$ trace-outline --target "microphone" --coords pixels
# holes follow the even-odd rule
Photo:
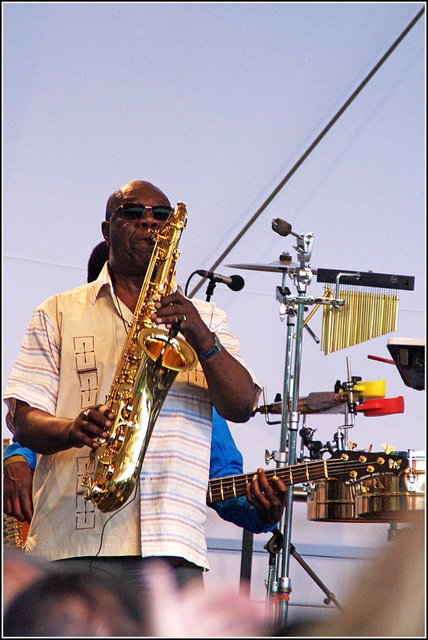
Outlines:
[[[239,275],[233,275],[229,277],[218,274],[211,271],[201,270],[197,270],[196,273],[202,277],[210,279],[211,281],[226,284],[230,289],[234,291],[238,291],[242,290],[245,285],[244,279]]]

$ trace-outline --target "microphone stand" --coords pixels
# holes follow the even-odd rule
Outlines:
[[[206,294],[206,300],[207,302],[210,301],[212,296],[214,292],[215,286],[216,288],[216,283],[214,279],[210,279],[207,287]]]
[[[297,238],[297,252],[300,265],[292,269],[284,269],[282,286],[276,288],[276,298],[280,303],[280,317],[283,321],[287,316],[287,330],[283,395],[280,451],[271,454],[278,467],[291,466],[296,464],[296,448],[299,419],[298,403],[302,352],[302,336],[304,324],[303,315],[306,304],[332,304],[337,307],[342,301],[335,301],[325,298],[311,298],[306,295],[307,287],[311,281],[313,273],[309,265],[313,242],[313,233],[299,235],[291,232],[291,224],[282,235],[290,233]],[[284,632],[287,621],[289,600],[292,588],[289,572],[291,554],[295,552],[291,539],[293,499],[293,484],[287,486],[285,507],[280,524],[282,531],[282,542],[275,557],[271,556],[270,563],[266,609],[273,622],[273,629]],[[287,273],[292,278],[297,289],[297,296],[292,296],[285,284]]]

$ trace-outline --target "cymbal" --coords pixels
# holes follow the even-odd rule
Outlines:
[[[291,270],[300,266],[296,263],[292,262],[275,261],[267,264],[260,263],[246,264],[229,264],[224,266],[228,267],[242,269],[261,271],[270,272],[280,272],[286,270]]]

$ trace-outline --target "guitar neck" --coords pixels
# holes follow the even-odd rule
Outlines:
[[[268,482],[272,484],[274,478],[280,478],[286,486],[303,483],[312,483],[322,479],[334,478],[348,484],[354,483],[359,479],[371,477],[376,474],[397,474],[404,473],[408,467],[409,462],[406,457],[399,455],[394,456],[383,453],[355,452],[336,451],[329,460],[311,461],[291,466],[283,467],[265,471]],[[247,484],[252,480],[254,473],[212,479],[209,483],[207,497],[207,504],[245,495]]]
[[[307,482],[313,482],[320,479],[328,477],[328,461],[320,460],[320,461],[278,468],[264,471],[270,484],[274,477],[279,477],[287,486]],[[212,479],[210,480],[207,495],[207,502],[212,503],[228,499],[245,495],[246,486],[252,479],[255,473],[249,473],[232,476]]]

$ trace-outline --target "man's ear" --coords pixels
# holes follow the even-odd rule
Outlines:
[[[108,247],[110,247],[110,226],[109,221],[103,221],[101,225],[101,227],[102,233]]]

